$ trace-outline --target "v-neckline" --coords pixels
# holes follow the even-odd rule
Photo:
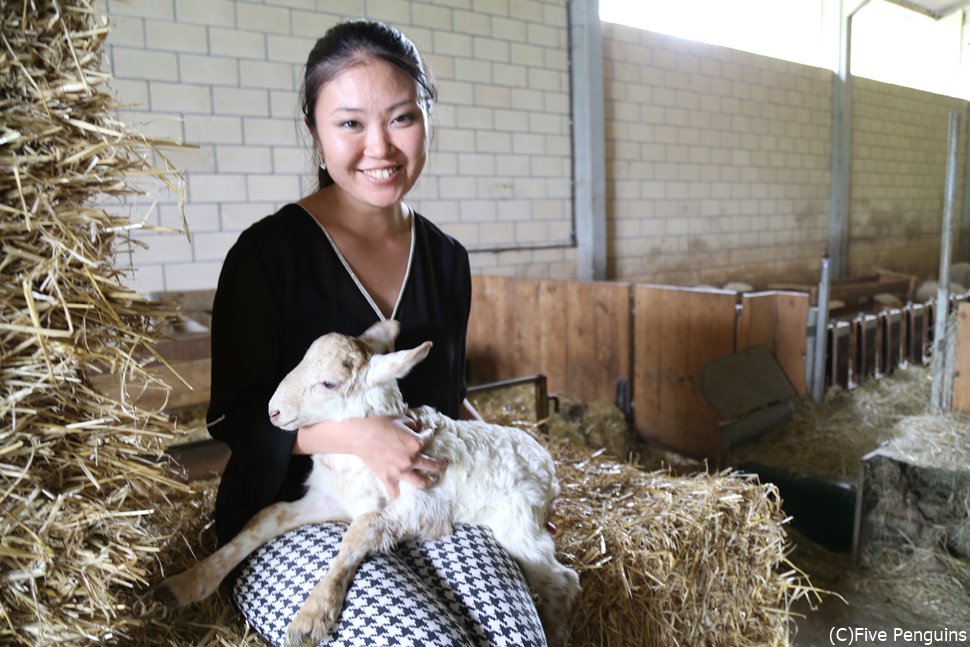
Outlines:
[[[389,319],[396,319],[398,314],[409,279],[413,261],[415,246],[415,225],[416,215],[413,209],[405,205],[410,215],[410,238],[408,258],[406,269],[397,297],[390,314],[386,316],[363,284],[340,250],[335,241],[327,229],[304,205],[297,203],[306,214],[316,223],[323,233],[346,271],[357,287],[361,294],[381,321],[385,321]]]

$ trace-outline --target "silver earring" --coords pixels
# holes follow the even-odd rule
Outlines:
[[[325,163],[320,163],[319,166],[320,169],[326,172],[327,168]]]

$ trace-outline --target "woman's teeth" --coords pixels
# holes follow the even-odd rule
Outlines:
[[[389,178],[393,173],[393,169],[377,169],[375,170],[368,170],[362,171],[367,175],[372,178],[381,180]]]

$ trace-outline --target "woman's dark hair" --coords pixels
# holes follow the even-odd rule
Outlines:
[[[301,107],[310,127],[315,129],[315,107],[320,90],[323,86],[349,67],[368,59],[380,59],[392,64],[403,71],[414,80],[417,88],[418,102],[430,120],[437,93],[433,78],[426,70],[423,60],[413,42],[398,29],[377,21],[356,20],[339,23],[327,31],[316,43],[309,55],[305,67]],[[320,189],[334,183],[326,169],[318,169],[318,176]]]

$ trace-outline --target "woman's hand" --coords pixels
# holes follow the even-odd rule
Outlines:
[[[293,453],[307,454],[318,453],[351,453],[357,455],[382,483],[391,500],[397,499],[400,492],[400,482],[405,480],[421,490],[430,487],[439,481],[444,470],[447,466],[447,461],[433,458],[421,452],[431,437],[431,432],[420,432],[415,421],[405,417],[380,416],[343,421],[328,421],[300,428]]]
[[[399,496],[399,483],[405,480],[421,490],[437,483],[447,465],[447,461],[433,458],[421,452],[431,437],[431,432],[420,433],[416,422],[410,418],[384,416],[363,419],[357,454],[384,485],[391,501]]]

